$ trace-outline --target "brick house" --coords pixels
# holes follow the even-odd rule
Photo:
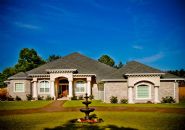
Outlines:
[[[66,99],[70,99],[74,96],[80,96],[85,95],[86,92],[89,95],[93,95],[95,99],[104,101],[105,102],[110,102],[110,97],[114,96],[118,97],[118,100],[124,98],[128,99],[128,103],[145,103],[149,101],[155,103],[159,103],[162,97],[168,96],[172,96],[178,103],[179,99],[179,94],[178,81],[185,79],[183,79],[171,74],[163,72],[159,70],[145,65],[138,62],[134,61],[129,62],[120,69],[116,69],[104,64],[85,56],[78,53],[73,53],[71,54],[51,62],[47,63],[29,71],[25,72],[21,72],[14,75],[8,78],[7,83],[9,95],[13,97],[19,96],[22,100],[26,100],[26,95],[30,93],[35,100],[40,96],[50,96],[56,99],[64,98]]]

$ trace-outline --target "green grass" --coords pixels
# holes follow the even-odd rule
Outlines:
[[[102,101],[98,100],[92,100],[92,104],[89,105],[92,106],[99,106],[112,107],[116,106],[131,107],[152,107],[156,108],[154,107],[159,108],[185,108],[185,103],[173,104],[117,104],[103,103]],[[64,107],[83,107],[84,105],[82,104],[82,100],[70,100],[72,101],[67,101],[64,105]]]
[[[11,110],[20,109],[24,109],[39,108],[45,106],[50,103],[54,101],[3,101],[1,102],[0,103],[0,110]]]
[[[7,129],[5,130],[12,129],[16,130],[24,129],[28,130],[37,129],[37,130],[42,129],[48,130],[51,129],[74,130],[72,129],[83,130],[105,130],[105,128],[109,128],[111,130],[132,130],[136,129],[143,130],[172,130],[176,129],[181,130],[185,129],[185,123],[184,125],[185,115],[176,114],[162,113],[139,112],[95,112],[95,113],[98,117],[103,119],[104,121],[103,123],[93,124],[85,124],[87,123],[79,124],[80,123],[73,124],[69,123],[70,120],[82,117],[84,116],[84,114],[79,112],[55,112],[53,113],[38,113],[30,114],[18,115],[4,116],[0,116],[0,129]]]

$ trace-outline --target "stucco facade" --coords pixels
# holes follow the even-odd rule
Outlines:
[[[26,100],[27,99],[26,95],[29,94],[31,94],[32,91],[31,86],[31,81],[29,80],[11,80],[11,83],[10,81],[7,87],[8,93],[8,95],[10,95],[14,98],[16,98],[16,96],[20,97],[22,100]],[[18,83],[23,83],[24,84],[24,88],[22,89],[25,89],[21,92],[15,92],[15,84]]]

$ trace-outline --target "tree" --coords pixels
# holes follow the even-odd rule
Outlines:
[[[20,51],[18,62],[15,66],[16,71],[19,72],[24,71],[22,72],[28,71],[41,65],[45,63],[45,62],[40,56],[39,57],[37,53],[34,49],[24,48]]]
[[[4,69],[2,73],[0,73],[0,88],[7,86],[6,85],[4,82],[6,79],[7,81],[7,78],[15,74],[16,72],[15,68],[13,67],[9,67],[5,69]]]
[[[124,64],[120,61],[117,66],[116,64],[114,67],[118,69],[122,67],[123,65]]]
[[[113,67],[115,63],[113,59],[107,55],[103,55],[97,60],[100,62],[108,65],[112,67]]]
[[[180,77],[185,77],[185,70],[183,69],[179,70],[171,70],[166,72],[176,75]]]
[[[62,57],[58,55],[53,55],[55,54],[51,55],[50,55],[46,61],[49,62],[53,61]]]

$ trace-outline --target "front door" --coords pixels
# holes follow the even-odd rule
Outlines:
[[[68,85],[64,85],[63,84],[59,85],[58,94],[59,99],[60,98],[65,97],[67,97],[68,93]]]
[[[62,85],[62,95],[63,97],[67,97],[68,93],[68,85]]]

